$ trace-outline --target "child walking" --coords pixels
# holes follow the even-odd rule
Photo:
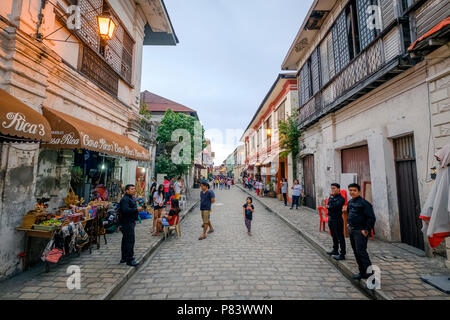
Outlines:
[[[252,198],[250,197],[248,197],[245,204],[243,206],[243,210],[245,222],[245,224],[248,230],[248,235],[251,236],[252,236],[251,231],[251,224],[254,211],[254,207],[252,203]]]

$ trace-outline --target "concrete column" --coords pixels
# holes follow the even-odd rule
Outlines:
[[[375,228],[379,237],[385,240],[391,240],[391,232],[389,208],[389,202],[387,174],[389,171],[387,167],[387,160],[390,159],[388,150],[387,141],[383,135],[381,129],[373,130],[367,137],[369,152],[369,157],[372,192],[372,204],[377,219]]]

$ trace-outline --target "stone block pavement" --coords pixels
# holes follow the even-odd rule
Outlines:
[[[381,270],[381,289],[369,292],[378,299],[425,300],[450,300],[450,295],[446,294],[421,280],[419,276],[428,275],[450,275],[450,270],[445,267],[445,259],[441,257],[429,258],[414,253],[415,249],[404,244],[385,242],[375,238],[375,242],[369,239],[368,252],[373,265],[379,266]],[[319,216],[317,212],[305,207],[301,207],[297,210],[292,210],[277,199],[265,197],[256,197],[256,192],[250,191],[251,196],[275,213],[293,228],[297,230],[301,235],[326,256],[326,251],[332,251],[332,239],[326,225],[326,232],[319,232]],[[347,237],[347,255],[345,261],[336,261],[331,257],[327,258],[348,276],[358,272],[357,266],[350,243]],[[244,193],[249,193],[248,189],[238,186]],[[365,280],[361,280],[360,285],[365,288]]]
[[[8,299],[56,300],[100,300],[107,299],[115,293],[138,270],[125,264],[120,264],[120,252],[122,235],[119,231],[112,234],[107,234],[107,246],[102,237],[100,250],[94,244],[91,255],[88,250],[83,250],[79,258],[76,253],[63,258],[56,264],[50,264],[50,272],[46,274],[44,264],[40,263],[29,270],[0,283],[0,300]],[[155,237],[151,236],[152,218],[136,224],[136,233],[135,256],[137,262],[143,264],[163,241],[163,236]],[[81,268],[81,290],[71,290],[67,288],[66,282],[70,274],[66,273],[68,267],[73,265]],[[181,213],[181,220],[198,203],[193,201],[186,205],[187,210]]]
[[[216,199],[211,216],[211,221],[215,231],[202,241],[197,240],[202,232],[202,219],[198,208],[188,216],[182,226],[182,238],[173,237],[164,242],[145,264],[112,299],[123,300],[159,300],[163,299],[174,300],[182,299],[193,300],[273,300],[332,299],[367,299],[369,298],[339,272],[335,266],[326,260],[310,245],[274,214],[268,211],[259,203],[255,201],[255,212],[252,224],[252,237],[248,235],[244,222],[242,206],[248,196],[233,186],[230,190],[214,190]]]

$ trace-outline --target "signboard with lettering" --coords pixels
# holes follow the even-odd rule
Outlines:
[[[5,91],[0,89],[0,134],[7,136],[24,138],[36,141],[50,141],[51,137],[50,126],[47,120],[38,112]]]
[[[104,129],[87,122],[58,111],[44,107],[43,110],[45,116],[49,121],[52,128],[52,141],[48,144],[44,145],[44,147],[63,149],[85,149],[99,152],[107,154],[122,156],[131,159],[143,161],[149,161],[150,157],[149,152],[144,148],[127,137],[118,134]]]

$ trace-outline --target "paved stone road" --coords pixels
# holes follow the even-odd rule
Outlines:
[[[335,267],[320,256],[296,233],[277,217],[264,209],[259,203],[255,203],[255,218],[253,222],[253,237],[248,236],[244,225],[242,209],[246,195],[235,187],[230,190],[216,191],[216,202],[212,216],[212,222],[216,232],[203,241],[197,240],[201,233],[201,219],[199,211],[189,214],[182,225],[182,238],[173,237],[163,243],[154,256],[130,280],[113,299],[292,299],[368,299],[350,283]]]
[[[420,276],[425,275],[433,275],[438,276],[450,274],[444,264],[446,260],[441,257],[436,257],[432,259],[416,254],[417,250],[405,244],[385,242],[377,239],[375,241],[369,240],[368,245],[368,250],[372,263],[380,267],[381,271],[381,288],[386,298],[400,300],[450,300],[450,295],[446,294],[427,284],[420,280]],[[304,207],[298,210],[289,210],[289,207],[284,206],[283,202],[273,198],[264,197],[258,199],[291,223],[304,234],[322,247],[325,250],[332,250],[332,239],[328,232],[328,226],[326,226],[326,232],[319,232],[319,218],[316,212]],[[349,238],[347,238],[347,253],[346,260],[338,263],[355,273],[359,271],[350,244]],[[250,193],[256,197],[256,193],[253,191]],[[361,280],[361,285],[365,282]]]
[[[0,283],[0,300],[6,299],[33,300],[96,300],[103,299],[108,293],[121,284],[131,272],[133,268],[120,263],[120,249],[122,233],[107,234],[108,245],[104,245],[103,238],[101,240],[101,248],[97,250],[94,244],[92,254],[84,250],[79,258],[76,254],[62,258],[57,265],[51,264],[50,272],[45,274],[43,263],[39,264],[27,271]],[[143,260],[145,256],[149,254],[152,246],[156,246],[161,237],[152,237],[150,232],[152,225],[152,220],[144,220],[142,224],[136,224],[136,235],[135,256],[138,261]],[[68,290],[66,282],[68,277],[67,268],[72,265],[79,266],[81,270],[81,290]],[[190,208],[194,203],[190,202],[186,208]]]

